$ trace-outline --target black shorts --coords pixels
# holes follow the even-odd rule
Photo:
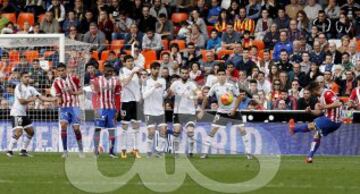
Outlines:
[[[239,112],[235,112],[237,113],[233,116],[228,115],[230,114],[224,113],[216,113],[213,120],[212,125],[214,126],[218,126],[222,127],[226,126],[229,122],[233,124],[231,125],[238,125],[243,124],[242,117],[240,113]]]
[[[121,112],[121,119],[123,123],[127,124],[130,122],[134,122],[144,120],[143,111],[143,107],[141,103],[135,101],[132,101],[128,102],[124,102],[122,103]]]
[[[185,127],[190,126],[188,125],[192,125],[195,126],[196,122],[196,120],[197,120],[195,115],[189,114],[174,114],[173,121],[174,125],[183,125]]]
[[[12,127],[15,128],[27,128],[32,127],[32,123],[31,119],[27,116],[12,116]]]
[[[164,115],[156,116],[146,115],[145,117],[147,128],[159,126],[165,126],[167,125],[165,120],[165,116]]]

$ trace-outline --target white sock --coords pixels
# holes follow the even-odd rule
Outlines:
[[[127,136],[128,130],[126,129],[125,131],[124,129],[121,135],[121,150],[126,150],[127,148]]]
[[[188,152],[190,153],[193,153],[194,145],[194,137],[188,137],[187,142],[188,140],[189,150]]]
[[[180,138],[179,136],[176,137],[175,135],[173,140],[174,144],[174,146],[173,150],[174,148],[174,153],[178,153],[179,152]]]
[[[136,129],[132,129],[134,130],[133,133],[133,141],[132,139],[133,143],[133,149],[136,150],[138,149],[138,143],[139,129],[138,128]]]
[[[18,140],[13,137],[11,137],[8,147],[8,151],[13,151],[13,150],[16,145],[18,141]]]
[[[204,144],[204,152],[202,153],[208,154],[210,149],[211,143],[212,145],[213,137],[208,136]]]
[[[28,147],[32,138],[32,136],[30,136],[27,134],[25,134],[23,141],[22,148],[20,149],[25,150],[27,150]]]
[[[246,154],[250,154],[251,150],[251,147],[249,137],[250,139],[249,134],[246,134],[242,136],[242,137],[244,144],[244,150]]]
[[[166,145],[167,141],[167,138],[159,136],[159,142],[158,151],[161,152],[165,152]]]
[[[147,151],[148,153],[152,153],[153,147],[154,139],[151,139],[147,138]]]

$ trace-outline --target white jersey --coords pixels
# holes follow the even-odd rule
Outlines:
[[[217,112],[222,113],[226,113],[226,114],[231,112],[235,105],[236,98],[239,94],[239,90],[238,89],[234,84],[227,82],[223,85],[222,85],[219,83],[214,84],[209,91],[208,96],[209,97],[216,95],[216,96],[218,103],[219,106]],[[230,94],[233,96],[233,100],[231,104],[228,105],[224,105],[221,101],[221,96],[227,93]]]
[[[14,94],[15,98],[15,100],[10,112],[10,116],[26,116],[26,113],[27,105],[22,105],[19,100],[20,99],[28,99],[28,98],[41,95],[34,87],[27,85],[29,86],[25,86],[25,85],[21,83],[16,86]]]
[[[163,106],[164,98],[166,90],[166,83],[165,79],[161,78],[160,77],[155,80],[151,77],[144,82],[143,86],[142,91],[144,102],[144,113],[145,115],[156,116],[164,115],[165,111]],[[161,83],[161,87],[157,88],[155,88],[156,83]]]
[[[138,76],[136,73],[132,78],[127,85],[123,85],[121,98],[121,102],[125,102],[136,101],[136,102],[140,101],[141,97],[141,93],[140,90],[141,90],[139,77]],[[123,67],[120,71],[120,80],[126,79],[127,78],[132,74],[132,70],[128,69],[127,67]]]
[[[192,97],[194,96],[195,91],[197,88],[196,84],[194,82],[188,81],[184,84],[182,80],[178,80],[174,82],[173,82],[169,89],[173,92],[174,92],[175,96],[174,113],[181,114],[190,114],[195,115],[196,110],[195,105],[195,101]]]

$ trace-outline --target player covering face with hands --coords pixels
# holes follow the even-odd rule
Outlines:
[[[38,100],[50,102],[56,102],[57,98],[46,97],[41,95],[34,87],[30,86],[30,75],[26,72],[22,72],[20,75],[21,82],[16,86],[14,94],[15,100],[10,112],[10,116],[12,117],[13,134],[11,138],[10,142],[8,146],[7,156],[12,158],[13,154],[13,150],[17,144],[18,140],[22,135],[25,131],[23,142],[20,153],[20,156],[32,156],[26,151],[34,134],[34,130],[31,118],[27,114],[27,109],[29,104]]]

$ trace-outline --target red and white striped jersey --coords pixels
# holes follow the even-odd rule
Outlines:
[[[91,82],[93,89],[94,94],[96,99],[93,103],[93,106],[96,110],[96,108],[105,109],[115,109],[120,110],[120,105],[121,85],[119,79],[116,77],[112,77],[107,79],[103,76],[99,76],[99,77],[92,79]]]
[[[324,105],[329,105],[339,100],[335,93],[333,91],[325,89],[321,95],[320,99],[320,103]],[[334,122],[338,122],[337,123],[342,121],[341,119],[341,115],[342,107],[340,107],[336,108],[326,109],[324,115],[328,118]]]
[[[78,96],[73,94],[73,93],[78,91],[81,90],[81,86],[79,78],[75,76],[72,76],[68,75],[65,79],[58,77],[54,80],[53,85],[54,90],[55,88],[56,96],[61,98],[61,101],[60,106],[63,107],[79,107],[79,100]]]
[[[349,100],[354,102],[360,105],[360,87],[357,87],[353,89],[349,98]]]

